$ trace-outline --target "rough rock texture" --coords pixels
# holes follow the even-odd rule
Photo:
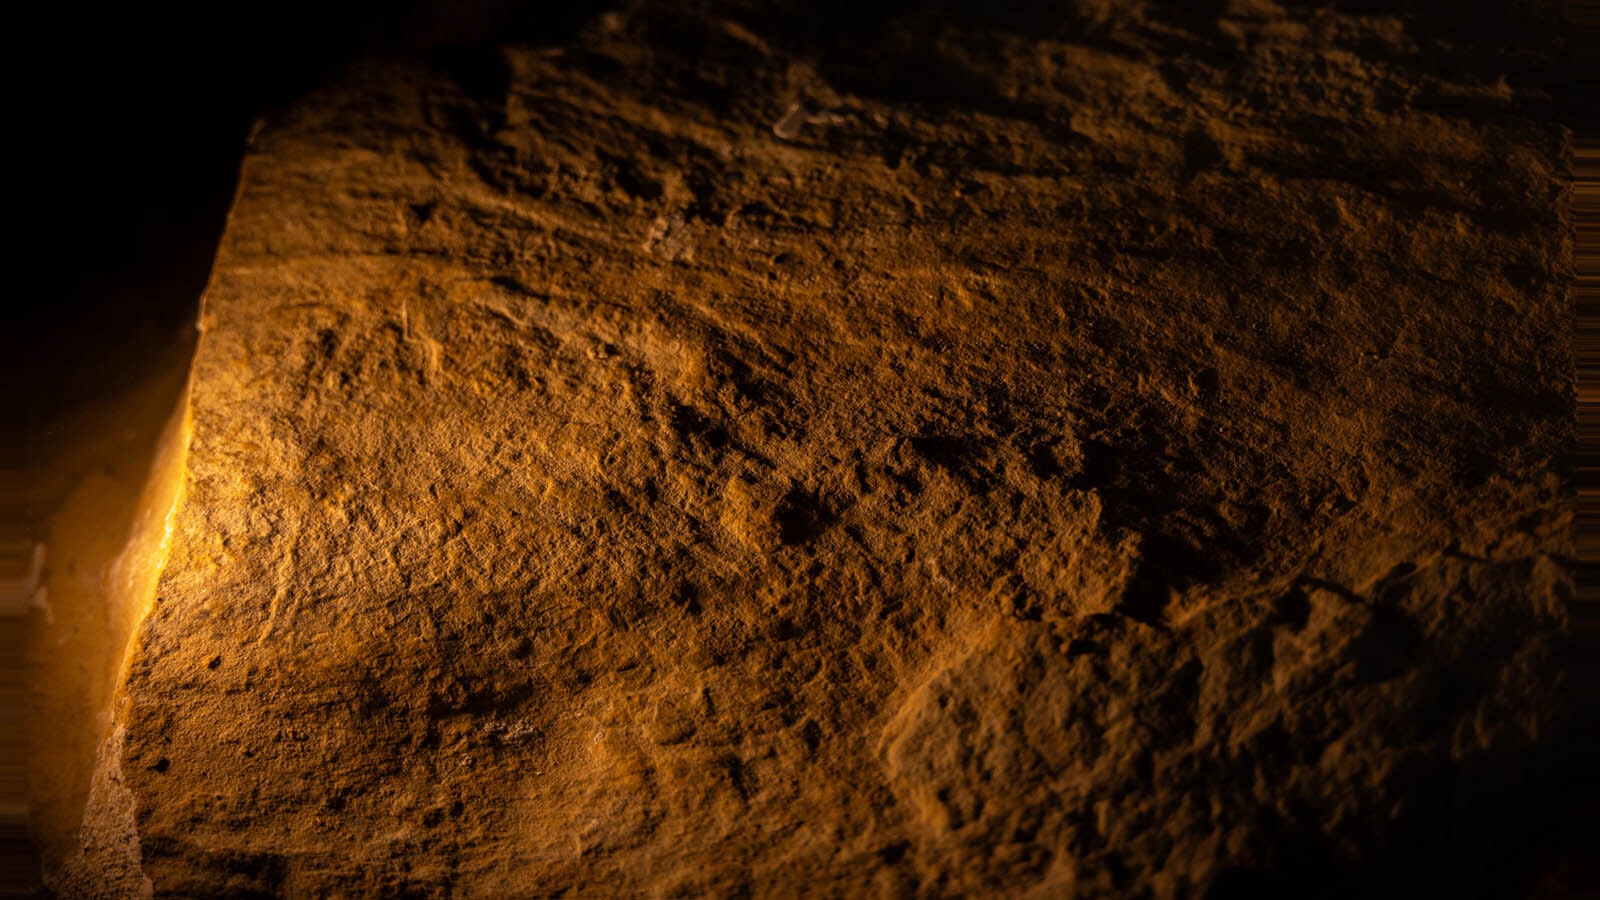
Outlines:
[[[159,597],[134,653],[120,772],[134,803],[142,873],[157,896],[1234,896],[1281,887],[1299,896],[1428,885],[1435,897],[1501,890],[1525,829],[1515,802],[1559,718],[1557,653],[1570,587],[1570,501],[1556,463],[1571,439],[1566,138],[1534,95],[1405,19],[1253,4],[1184,11],[1084,1],[1055,13],[886,16],[844,35],[748,7],[660,3],[602,17],[568,48],[509,47],[421,63],[370,64],[267,124],[254,142],[207,297],[194,376],[189,479]]]

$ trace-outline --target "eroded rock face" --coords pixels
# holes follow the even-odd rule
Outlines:
[[[438,64],[366,65],[268,125],[255,140],[208,294],[193,384],[190,474],[158,600],[135,654],[121,767],[135,802],[143,873],[158,896],[927,895],[1221,897],[1285,882],[1305,893],[1423,877],[1448,893],[1491,883],[1467,850],[1500,836],[1505,816],[1462,827],[1457,804],[1491,804],[1558,722],[1556,655],[1571,578],[1569,496],[1553,465],[1571,438],[1565,135],[1493,72],[1435,66],[1437,43],[1394,18],[1250,7],[1208,15],[1086,3],[1050,18],[889,18],[820,56],[782,20],[748,8],[655,4],[604,17],[565,49],[507,47]]]

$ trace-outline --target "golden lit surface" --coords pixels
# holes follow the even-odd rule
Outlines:
[[[30,815],[47,882],[60,890],[93,875],[93,860],[84,860],[85,830],[100,827],[106,797],[105,767],[116,763],[108,750],[132,637],[149,610],[159,572],[165,561],[181,487],[187,439],[186,350],[182,342],[157,364],[158,372],[95,412],[91,419],[68,426],[67,449],[43,476],[60,484],[64,494],[49,518],[40,552],[45,562],[41,587],[29,600],[27,733]]]

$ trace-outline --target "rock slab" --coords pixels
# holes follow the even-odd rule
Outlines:
[[[1528,836],[1503,808],[1561,724],[1558,656],[1572,584],[1571,493],[1556,464],[1571,442],[1569,139],[1530,93],[1483,65],[1439,66],[1448,45],[1410,19],[1251,3],[1209,10],[1083,2],[1053,12],[891,15],[834,36],[757,5],[644,3],[601,17],[568,46],[521,45],[362,66],[265,125],[254,140],[206,299],[193,382],[188,478],[157,600],[134,651],[120,759],[147,887],[156,896],[964,896],[1193,897],[1431,886],[1469,896],[1501,877],[1482,852]]]

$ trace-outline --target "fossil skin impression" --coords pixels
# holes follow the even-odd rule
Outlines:
[[[1235,5],[1203,17],[1177,8],[1083,4],[1028,18],[890,17],[844,36],[810,35],[760,6],[646,3],[600,18],[567,47],[500,46],[426,63],[368,63],[264,124],[253,142],[204,305],[192,386],[187,476],[155,602],[133,651],[115,761],[127,803],[83,839],[138,852],[98,889],[108,896],[1231,896],[1279,884],[1301,895],[1420,883],[1457,897],[1497,887],[1482,850],[1527,838],[1515,814],[1461,818],[1513,798],[1560,719],[1556,655],[1571,587],[1571,496],[1554,463],[1572,439],[1566,134],[1496,72],[1432,64],[1447,45],[1399,18]]]

